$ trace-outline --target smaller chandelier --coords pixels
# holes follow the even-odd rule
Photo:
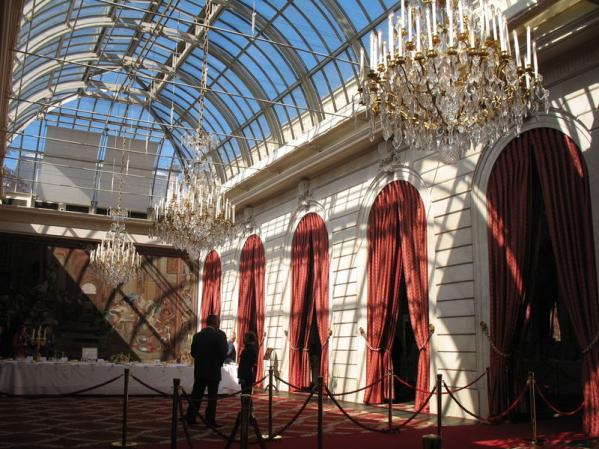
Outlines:
[[[360,81],[361,103],[366,106],[370,118],[371,140],[380,118],[384,140],[392,139],[395,148],[405,145],[420,150],[436,151],[448,162],[456,161],[470,148],[481,143],[485,146],[513,128],[519,133],[525,117],[535,111],[548,108],[548,91],[542,87],[542,78],[538,71],[536,44],[531,41],[530,28],[527,28],[526,52],[521,60],[517,34],[514,30],[512,47],[506,19],[502,13],[481,0],[479,9],[474,10],[471,0],[407,0],[401,0],[401,9],[396,21],[393,13],[388,16],[388,41],[384,41],[382,32],[372,31],[370,42],[370,70],[366,71],[363,51],[360,56]]]
[[[108,283],[114,287],[127,282],[136,275],[141,266],[141,260],[139,255],[136,251],[134,244],[130,236],[126,231],[125,222],[127,215],[127,211],[120,208],[120,200],[117,209],[111,208],[109,213],[113,220],[111,226],[106,236],[94,250],[90,254],[90,265],[92,269]]]

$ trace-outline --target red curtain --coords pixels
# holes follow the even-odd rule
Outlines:
[[[584,404],[583,428],[586,433],[593,437],[599,436],[599,345],[597,338],[599,331],[599,309],[591,209],[591,201],[587,175],[582,156],[575,144],[570,138],[555,130],[542,128],[530,132],[532,145],[539,172],[550,236],[556,262],[557,278],[560,296],[571,320],[577,340],[583,352],[582,369],[582,379],[584,386]]]
[[[201,324],[203,328],[206,324],[207,316],[211,314],[219,315],[220,313],[221,270],[221,263],[217,252],[213,250],[207,256],[204,263],[202,301],[201,308]]]
[[[400,287],[402,271],[405,278],[410,318],[416,342],[420,350],[418,366],[417,388],[426,392],[429,388],[430,357],[428,309],[428,273],[426,235],[426,221],[423,204],[417,191],[410,183],[398,181],[387,185],[376,198],[370,213],[368,228],[369,251],[368,272],[369,286],[368,297],[367,338],[369,347],[367,359],[367,384],[373,383],[384,375],[391,363],[390,353],[395,335],[397,321],[400,311]],[[370,403],[382,402],[388,387],[385,381],[366,390],[365,402]],[[415,408],[419,408],[426,397],[426,393],[416,393]]]
[[[257,380],[263,376],[263,365],[262,360],[263,356],[264,312],[265,253],[261,239],[256,235],[252,235],[246,240],[240,256],[240,278],[238,310],[238,357],[243,350],[243,337],[247,331],[255,332],[260,343],[259,348],[257,370]]]
[[[417,190],[407,182],[399,182],[399,190],[400,220],[401,249],[409,312],[416,343],[419,349],[418,370],[416,388],[415,407],[419,409],[428,396],[424,391],[429,391],[430,365],[430,356],[428,308],[428,266],[426,234],[426,219],[423,205]]]
[[[320,340],[322,345],[321,364],[321,374],[325,383],[328,381],[328,345],[329,327],[328,282],[329,263],[328,256],[328,235],[324,221],[317,214],[309,213],[301,220],[297,227],[293,238],[291,259],[292,267],[292,285],[291,314],[289,334],[290,352],[290,382],[302,388],[310,387],[310,368],[308,350],[309,331],[312,324],[312,319],[315,309]]]
[[[400,310],[400,286],[402,266],[401,245],[397,243],[399,232],[399,218],[398,185],[394,182],[385,187],[376,198],[370,212],[367,232],[369,245],[368,272],[367,341],[369,347],[367,353],[367,362],[366,385],[370,384],[381,378],[387,371],[391,365],[391,358],[390,353],[395,334],[397,321]],[[383,402],[388,386],[387,382],[380,382],[365,391],[365,403],[379,403]]]
[[[489,374],[489,403],[490,413],[494,415],[506,409],[510,400],[510,356],[517,330],[518,320],[523,311],[524,303],[525,281],[528,269],[524,262],[529,261],[530,241],[531,165],[528,134],[523,134],[508,145],[494,165],[489,181],[487,195],[489,261],[490,303],[490,337],[495,348],[491,350]]]

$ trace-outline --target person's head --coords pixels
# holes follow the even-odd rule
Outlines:
[[[218,315],[211,314],[207,317],[206,321],[207,325],[214,328],[218,329],[220,324],[220,319]]]
[[[250,345],[257,345],[257,338],[256,334],[252,331],[247,331],[244,336],[244,337],[243,341],[245,346]]]

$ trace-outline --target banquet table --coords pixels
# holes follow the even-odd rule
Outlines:
[[[48,361],[37,362],[4,360],[0,362],[0,394],[25,395],[47,395],[66,394],[98,385],[123,374],[126,367],[130,369],[129,394],[157,394],[136,381],[133,376],[156,389],[168,394],[172,393],[173,378],[179,378],[184,389],[190,394],[193,384],[193,366],[184,364],[156,364],[140,363],[118,364],[102,362],[70,362]],[[241,390],[237,380],[237,364],[228,364],[221,368],[222,379],[218,389],[219,394],[227,394]],[[119,395],[123,393],[123,377],[118,380],[82,394],[105,395]]]

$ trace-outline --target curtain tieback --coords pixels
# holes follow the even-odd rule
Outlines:
[[[599,330],[595,335],[591,342],[584,348],[580,352],[584,355],[589,352],[592,348],[599,340]]]
[[[489,334],[488,329],[488,325],[483,321],[481,321],[480,324],[481,329],[483,333],[486,337],[490,345],[490,346],[493,350],[495,352],[499,355],[504,358],[508,358],[511,357],[512,353],[504,352],[497,347],[492,340]]]
[[[433,324],[429,324],[428,327],[428,335],[426,340],[422,346],[418,347],[419,352],[423,351],[427,347],[429,343],[431,338],[435,331],[435,328]]]
[[[294,347],[292,344],[290,338],[289,340],[288,330],[285,330],[283,331],[285,335],[286,336],[289,343],[289,348],[292,350],[296,351],[300,351],[304,349],[305,348],[298,347]]]
[[[359,329],[360,335],[364,338],[366,345],[368,349],[374,352],[384,352],[388,350],[382,347],[378,348],[371,346],[367,338],[365,330],[361,327]]]

